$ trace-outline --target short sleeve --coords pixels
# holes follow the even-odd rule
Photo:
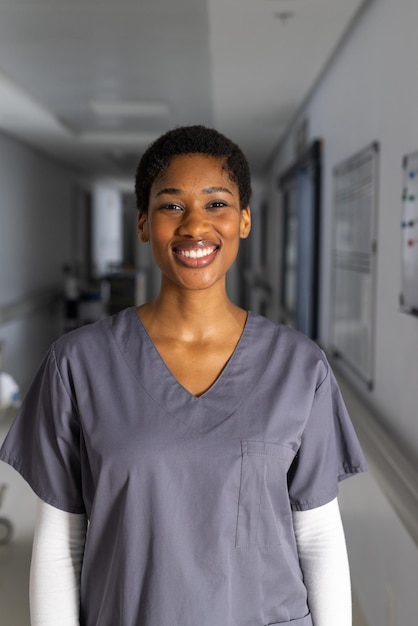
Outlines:
[[[327,363],[328,369],[325,378],[316,389],[310,412],[302,434],[300,447],[288,472],[288,486],[291,505],[293,510],[307,510],[326,504],[338,495],[338,482],[368,469],[358,440],[332,370]]]
[[[77,414],[68,390],[65,388],[58,369],[53,349],[51,349],[43,361],[14,420],[0,451],[0,459],[15,468],[29,484],[35,493],[46,503],[71,513],[84,513],[81,484],[80,443],[80,428]]]

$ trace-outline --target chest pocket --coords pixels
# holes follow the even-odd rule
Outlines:
[[[287,487],[287,471],[295,454],[292,449],[280,445],[255,441],[242,441],[241,475],[235,548],[240,548],[273,546],[281,544],[281,531],[280,518],[285,515],[291,515]]]

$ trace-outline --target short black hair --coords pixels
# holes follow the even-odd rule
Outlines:
[[[249,205],[251,194],[251,177],[248,163],[241,149],[234,143],[217,130],[200,125],[177,127],[167,132],[150,145],[141,158],[136,171],[135,184],[136,203],[139,211],[146,214],[148,210],[149,196],[151,187],[159,175],[166,170],[173,158],[179,155],[192,154],[203,154],[217,158],[224,159],[225,168],[231,180],[238,185],[241,211]]]

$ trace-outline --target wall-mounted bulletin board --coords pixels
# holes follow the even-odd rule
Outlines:
[[[377,242],[378,174],[379,146],[375,142],[338,165],[333,172],[334,201],[333,212],[332,257],[331,323],[330,334],[331,348],[335,356],[340,357],[357,373],[370,388],[373,386],[374,364],[375,298]]]
[[[418,315],[418,152],[416,152],[404,157],[404,186],[402,200],[401,245],[402,254],[401,259],[401,288],[400,303],[403,310],[414,315]]]

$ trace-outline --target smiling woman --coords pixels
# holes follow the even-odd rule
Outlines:
[[[225,168],[225,159],[201,154],[176,155],[151,185],[147,212],[139,212],[138,228],[141,240],[150,242],[153,256],[162,273],[162,289],[166,290],[175,285],[192,288],[207,289],[221,281],[223,290],[226,273],[236,258],[240,238],[247,237],[250,230],[250,206],[241,209],[238,184],[232,180]],[[203,270],[191,272],[186,269]]]
[[[0,453],[0,457],[21,472],[39,497],[39,515],[33,551],[31,582],[31,622],[33,626],[197,626],[336,626],[351,625],[350,584],[343,532],[337,502],[338,482],[365,469],[364,459],[336,383],[322,350],[302,335],[237,306],[227,297],[225,276],[236,257],[240,240],[250,233],[250,174],[242,150],[215,130],[194,126],[172,130],[149,147],[138,167],[136,181],[139,237],[150,246],[163,279],[156,299],[63,336],[49,350]]]

